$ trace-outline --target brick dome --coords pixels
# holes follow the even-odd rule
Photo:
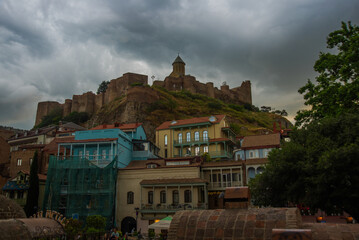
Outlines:
[[[0,195],[0,219],[22,218],[26,218],[26,215],[22,207],[19,205],[14,201],[2,195]]]

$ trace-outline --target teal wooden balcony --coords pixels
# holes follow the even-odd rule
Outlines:
[[[177,147],[180,146],[186,146],[194,144],[209,144],[209,142],[210,138],[206,137],[208,138],[198,137],[200,138],[193,138],[193,139],[191,138],[188,142],[187,139],[178,140],[174,140],[173,142],[173,146]]]

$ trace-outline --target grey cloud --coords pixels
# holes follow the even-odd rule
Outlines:
[[[179,52],[186,64],[187,73],[197,77],[201,81],[213,81],[216,87],[225,81],[232,87],[240,85],[242,81],[250,79],[253,86],[253,103],[259,105],[270,104],[278,108],[285,108],[292,115],[303,106],[302,98],[296,90],[305,83],[307,79],[316,77],[312,67],[320,51],[325,51],[325,40],[327,35],[334,30],[340,28],[340,22],[349,20],[358,25],[359,17],[355,10],[359,8],[359,3],[353,0],[343,1],[304,0],[298,1],[263,1],[259,2],[243,1],[142,1],[138,0],[130,1],[43,1],[31,5],[27,2],[2,1],[0,9],[0,79],[1,86],[10,79],[14,84],[31,87],[40,100],[62,100],[89,90],[95,91],[100,81],[115,78],[128,71],[137,72],[162,79],[170,73],[172,61]],[[18,116],[6,117],[5,115],[0,118],[2,122],[20,121]],[[35,109],[29,102],[28,107]],[[5,107],[0,104],[0,111]],[[34,120],[27,117],[32,124]],[[5,98],[8,92],[3,92]]]

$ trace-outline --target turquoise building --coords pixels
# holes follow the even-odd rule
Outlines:
[[[101,215],[107,218],[108,227],[114,224],[114,220],[116,189],[117,169],[124,168],[133,160],[146,160],[152,158],[157,158],[158,148],[148,141],[145,132],[141,123],[125,124],[120,124],[116,123],[112,125],[100,125],[89,130],[75,132],[73,137],[62,140],[58,140],[58,148],[57,155],[50,159],[44,199],[44,210],[54,210],[59,212],[68,218],[78,218],[84,222],[87,216],[96,215]]]

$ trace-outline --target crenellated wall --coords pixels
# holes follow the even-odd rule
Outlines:
[[[127,95],[128,100],[147,101],[146,99],[158,99],[155,91],[150,88],[142,89],[132,88],[137,85],[148,85],[148,76],[134,73],[125,73],[123,76],[116,79],[111,80],[105,93],[95,94],[92,92],[88,92],[81,95],[73,95],[72,99],[66,99],[64,103],[62,104],[53,101],[39,102],[36,116],[35,125],[38,125],[43,117],[49,114],[54,108],[61,108],[63,111],[63,116],[67,116],[72,112],[86,112],[90,114],[94,114],[104,105],[122,96]],[[212,82],[202,83],[196,80],[195,76],[187,75],[172,76],[170,75],[163,81],[158,80],[153,82],[153,86],[160,86],[165,88],[170,91],[177,91],[186,90],[192,93],[196,93],[219,99],[227,103],[246,104],[252,104],[251,87],[250,81],[245,81],[238,87],[230,89],[228,85],[221,86],[221,89],[216,88]],[[156,95],[156,98],[146,98],[150,95],[152,96]]]
[[[67,116],[72,112],[86,112],[90,114],[96,113],[102,106],[112,101],[121,96],[126,95],[129,89],[138,84],[143,85],[148,85],[148,76],[139,74],[131,73],[124,73],[123,76],[116,79],[111,80],[105,93],[95,94],[92,92],[88,92],[81,95],[73,95],[72,99],[66,99],[64,104],[60,104],[59,102],[51,101],[39,102],[38,105],[35,123],[37,126],[41,121],[42,117],[46,116],[53,110],[57,108],[61,108],[63,112],[63,116]]]
[[[174,77],[169,76],[163,81],[155,80],[152,85],[163,87],[171,91],[177,91],[186,90],[192,93],[196,93],[205,95],[210,97],[219,99],[228,103],[247,104],[245,103],[252,104],[251,87],[250,81],[246,81],[242,82],[241,86],[234,88],[230,89],[228,85],[222,85],[220,90],[214,86],[212,82],[202,83],[197,81],[195,77],[188,75],[184,75],[186,76]]]

